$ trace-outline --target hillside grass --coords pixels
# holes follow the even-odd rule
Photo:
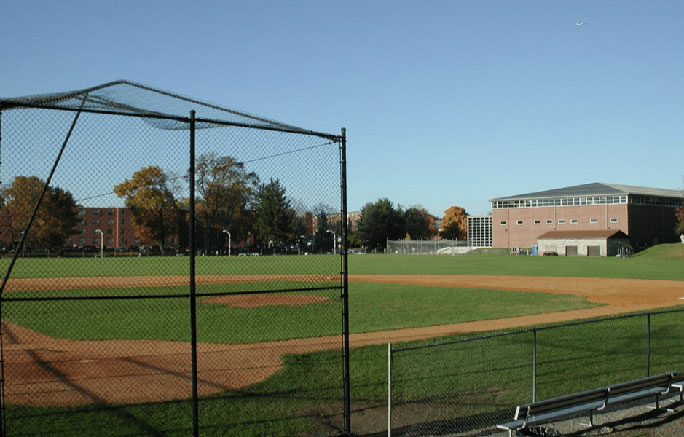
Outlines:
[[[670,244],[663,244],[654,246],[634,255],[634,259],[643,259],[663,261],[684,261],[684,244],[680,243],[674,243]]]

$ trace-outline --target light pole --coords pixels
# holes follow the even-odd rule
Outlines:
[[[103,258],[103,241],[104,237],[103,233],[101,229],[95,229],[94,233],[99,233],[100,235],[100,246],[101,258]]]
[[[231,248],[231,236],[230,232],[224,229],[222,232],[228,234],[228,256],[230,256]]]
[[[332,233],[333,235],[333,254],[336,254],[336,235],[335,231],[327,230],[326,229],[326,233]]]

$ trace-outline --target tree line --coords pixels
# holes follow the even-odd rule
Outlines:
[[[228,232],[234,245],[256,246],[276,251],[299,249],[308,242],[307,250],[317,250],[316,243],[310,239],[310,224],[301,207],[287,196],[286,189],[277,178],[263,183],[256,174],[245,169],[244,164],[231,157],[209,153],[198,157],[196,167],[196,240],[198,249],[206,251],[225,251]],[[145,245],[156,246],[162,251],[169,249],[169,241],[176,240],[176,248],[189,246],[189,197],[180,197],[179,178],[168,174],[158,166],[148,166],[134,172],[132,176],[114,187],[114,192],[131,212],[131,219],[136,238]],[[25,245],[34,248],[60,249],[64,244],[66,239],[75,234],[78,223],[78,207],[71,193],[57,187],[48,187],[31,228],[25,240]],[[45,182],[36,176],[17,176],[11,185],[0,192],[5,218],[0,217],[9,228],[10,246],[17,242],[30,218]],[[332,247],[332,237],[328,236],[325,247]]]
[[[431,239],[438,237],[446,239],[465,239],[467,228],[467,214],[464,208],[453,206],[446,210],[441,220],[441,229],[436,228],[437,217],[433,216],[424,208],[420,206],[410,207],[404,210],[400,205],[396,207],[388,198],[382,198],[374,202],[366,203],[362,209],[357,232],[350,235],[349,240],[351,247],[365,247],[370,250],[384,249],[388,240],[412,239],[411,240]]]

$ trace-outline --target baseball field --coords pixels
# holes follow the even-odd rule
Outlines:
[[[188,260],[183,257],[111,258],[97,259],[20,259],[6,287],[2,313],[7,435],[90,435],[96,430],[99,435],[187,435],[191,422],[189,367]],[[349,295],[353,426],[359,433],[382,430],[387,343],[423,342],[528,326],[680,306],[684,297],[684,245],[661,245],[629,259],[606,258],[514,257],[495,255],[445,256],[349,255]],[[340,393],[341,384],[339,270],[329,255],[278,257],[201,257],[197,258],[198,384],[202,435],[237,435],[337,433],[341,428]],[[478,363],[495,363],[503,345],[488,352],[479,351]],[[439,389],[427,380],[406,390]],[[606,350],[631,347],[628,339],[625,344],[599,344]],[[639,331],[642,327],[624,322],[623,332]],[[412,364],[428,368],[422,357]],[[0,266],[4,273],[9,260],[1,259]],[[457,359],[441,355],[443,363]]]

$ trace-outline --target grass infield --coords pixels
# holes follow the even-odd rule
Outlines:
[[[443,415],[453,420],[477,414],[512,416],[512,404],[529,402],[531,394],[531,333],[510,337],[500,337],[485,341],[401,353],[394,356],[396,414],[410,415],[413,408],[430,412],[435,419]],[[341,387],[339,366],[323,364],[339,362],[339,351],[327,351],[308,354],[284,356],[285,368],[277,374],[245,391],[227,391],[200,401],[200,424],[203,435],[253,435],[334,434],[339,432]],[[645,376],[646,366],[644,317],[617,320],[539,332],[537,338],[537,397],[541,399]],[[28,407],[8,406],[7,414],[12,426],[10,435],[188,435],[192,404],[188,401],[136,405],[63,407]],[[380,423],[385,415],[387,346],[368,346],[351,350],[353,413],[358,426],[368,415]],[[682,312],[652,317],[651,374],[679,369],[684,362]],[[466,336],[450,336],[437,340],[444,341]],[[50,422],[49,433],[43,428]],[[11,417],[22,417],[21,423]]]
[[[444,324],[586,308],[595,305],[578,296],[495,290],[448,288],[424,286],[360,283],[350,283],[350,320],[351,333],[356,333]],[[179,341],[190,341],[190,334],[187,297],[145,300],[83,300],[6,302],[3,309],[4,319],[54,337],[79,340],[136,339]],[[203,328],[198,331],[198,341],[210,343],[247,343],[310,337],[312,325],[321,336],[338,334],[341,309],[338,290],[320,290],[301,294],[324,296],[329,302],[295,306],[283,305],[241,308],[198,300],[197,317]],[[184,293],[185,287],[166,287],[161,289],[120,289],[52,291],[40,294],[52,297],[73,297],[99,295],[120,296],[153,293]],[[220,293],[226,290],[220,285],[198,286],[198,293]],[[11,292],[12,299],[36,296],[29,292]],[[292,283],[292,287],[313,285]]]

